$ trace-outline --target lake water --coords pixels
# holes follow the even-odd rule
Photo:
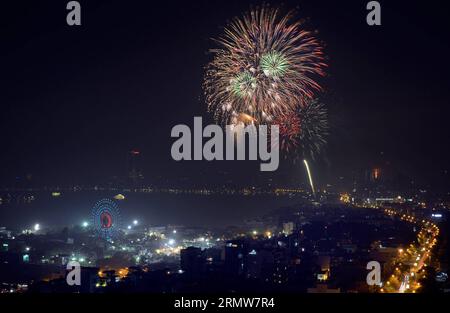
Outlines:
[[[223,226],[240,224],[244,219],[257,217],[265,214],[274,209],[298,203],[296,199],[285,196],[263,195],[246,196],[238,195],[211,195],[161,194],[125,193],[126,200],[117,201],[124,224],[136,219],[147,225],[165,225],[208,226]],[[96,202],[105,198],[113,198],[115,194],[104,192],[75,192],[63,193],[58,197],[52,197],[50,192],[33,193],[35,200],[30,203],[3,203],[0,207],[0,226],[5,226],[16,229],[23,229],[39,222],[43,227],[54,226],[67,226],[81,224],[83,220],[90,220],[93,208]]]

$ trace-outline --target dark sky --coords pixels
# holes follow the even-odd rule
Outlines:
[[[211,58],[207,50],[215,46],[210,38],[219,36],[228,20],[245,12],[260,1],[227,0],[153,1],[80,1],[82,8],[82,27],[69,27],[66,23],[66,1],[3,1],[0,16],[1,47],[0,52],[0,141],[0,184],[11,185],[15,178],[31,173],[37,184],[103,183],[111,177],[123,175],[126,168],[126,153],[131,149],[140,149],[144,157],[144,173],[149,182],[171,181],[183,176],[199,183],[220,182],[224,170],[244,184],[261,175],[258,171],[258,163],[226,162],[219,163],[189,162],[177,163],[171,160],[170,147],[173,141],[170,137],[170,128],[179,123],[192,124],[194,115],[208,117],[201,87],[204,67]],[[311,166],[320,174],[320,182],[327,182],[365,168],[388,165],[397,171],[419,181],[445,183],[444,171],[449,169],[449,69],[448,18],[441,1],[382,1],[382,27],[369,27],[366,23],[366,1],[303,0],[299,1],[272,1],[286,10],[298,8],[298,18],[307,18],[307,27],[318,30],[318,37],[324,42],[329,65],[328,75],[322,82],[326,92],[323,98],[329,108],[332,132],[325,154]],[[293,173],[291,161],[281,163],[279,173],[265,174],[261,178],[282,177],[281,181]]]

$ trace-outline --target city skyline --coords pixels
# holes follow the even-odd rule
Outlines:
[[[214,0],[168,1],[79,0],[56,3],[44,1],[9,2],[2,5],[0,65],[2,78],[0,97],[0,299],[45,294],[79,294],[110,295],[143,294],[146,302],[178,310],[270,309],[279,312],[291,300],[303,304],[300,295],[313,293],[366,294],[376,297],[386,293],[449,294],[450,147],[448,75],[450,71],[447,14],[437,3],[354,0],[346,1],[306,0]]]

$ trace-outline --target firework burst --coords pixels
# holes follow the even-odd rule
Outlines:
[[[220,47],[211,51],[214,57],[211,63],[207,65],[204,83],[204,89],[209,111],[214,112],[216,120],[224,124],[235,123],[241,113],[248,115],[257,121],[269,123],[277,116],[296,109],[306,99],[312,98],[315,92],[322,89],[316,79],[324,74],[325,65],[322,46],[312,33],[303,29],[302,23],[293,20],[293,12],[281,16],[276,8],[263,7],[251,11],[242,18],[237,18],[226,27],[224,35],[216,41]]]
[[[327,137],[329,132],[328,117],[327,111],[323,103],[319,102],[316,98],[308,101],[297,110],[276,118],[272,123],[278,125],[280,134],[279,143],[280,149],[288,153],[297,157],[310,157],[314,159],[321,151],[326,142]]]

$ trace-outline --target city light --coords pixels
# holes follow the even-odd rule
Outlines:
[[[259,241],[269,248],[279,249],[286,246],[285,239],[286,233],[294,233],[292,245],[302,254],[302,258],[308,258],[305,247],[308,243],[307,237],[303,236],[305,232],[302,228],[283,231],[288,226],[296,225],[291,222],[283,224],[283,229],[273,224],[255,224],[244,230],[239,230],[231,235],[225,234],[218,234],[213,236],[211,231],[207,229],[192,230],[186,227],[182,232],[175,230],[172,226],[134,227],[143,222],[131,219],[130,224],[125,224],[125,228],[133,231],[123,232],[123,238],[117,238],[115,246],[113,240],[109,239],[105,251],[109,256],[118,251],[133,261],[128,265],[140,267],[166,259],[172,262],[178,260],[191,253],[201,255],[201,259],[209,264],[213,264],[222,257],[203,255],[201,251],[205,249],[221,247],[224,241],[227,248],[233,248],[237,253],[241,246],[239,242],[234,243],[232,238],[249,243]],[[373,249],[389,249],[392,257],[392,272],[386,275],[387,280],[373,288],[374,292],[393,293],[405,293],[420,292],[420,281],[426,277],[424,269],[431,256],[431,249],[435,246],[439,228],[434,224],[422,219],[412,213],[404,214],[404,211],[382,210],[387,214],[405,222],[414,224],[417,228],[415,241],[401,243],[396,247],[389,248],[380,241]],[[35,262],[42,264],[60,264],[61,259],[77,261],[88,267],[96,263],[95,254],[78,250],[74,248],[69,256],[63,256],[65,252],[57,251],[62,256],[55,255],[40,254],[38,246],[30,243],[22,247],[22,261],[31,264]],[[104,268],[104,275],[99,275],[101,281],[97,282],[101,287],[109,286],[107,280],[111,274],[109,268]],[[331,277],[329,272],[323,270],[315,275],[316,282],[325,282]],[[284,281],[283,275],[290,275],[277,268],[274,274],[274,282],[281,285]],[[116,284],[128,275],[127,268],[116,269]],[[247,250],[247,255],[253,257],[261,255],[258,247]],[[79,243],[81,249],[87,249],[89,242],[82,239]],[[90,226],[90,222],[81,220],[81,226],[86,227]],[[300,257],[296,257],[291,264],[301,264]],[[347,213],[339,213],[339,218],[348,218]],[[190,247],[200,250],[185,252]],[[28,230],[23,234],[33,234],[32,230]],[[34,229],[41,229],[40,225],[36,224]],[[151,267],[146,267],[146,271],[152,271]],[[182,273],[175,270],[169,273]],[[87,239],[88,233],[82,232]],[[300,236],[305,242],[298,241]],[[317,207],[311,212],[316,213]],[[345,211],[351,209],[345,206]],[[30,251],[35,252],[32,256]]]
[[[38,223],[34,225],[34,231],[39,231],[40,229],[40,223],[39,225]]]

